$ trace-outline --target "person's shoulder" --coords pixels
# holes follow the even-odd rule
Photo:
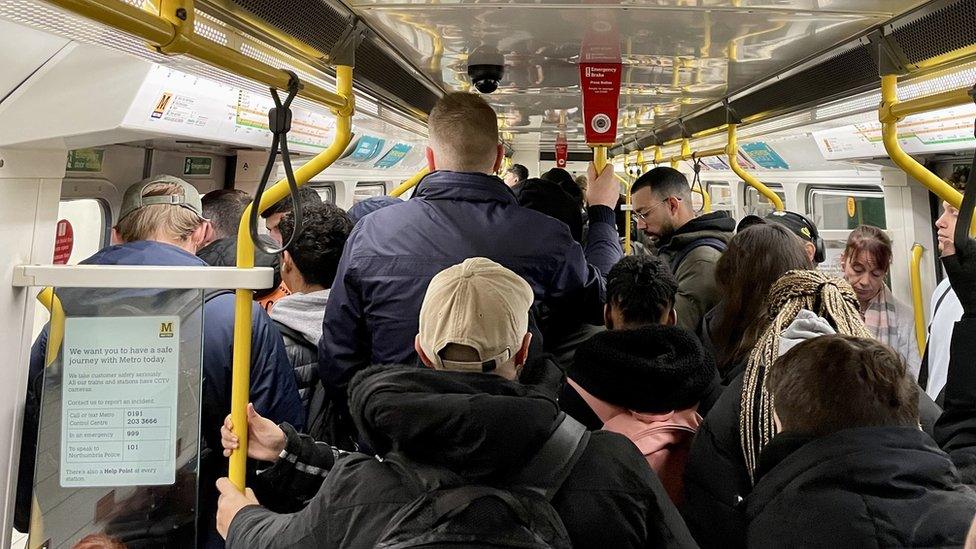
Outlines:
[[[573,490],[591,490],[596,491],[607,490],[625,492],[647,492],[655,480],[646,460],[631,440],[620,434],[603,430],[591,431],[587,445],[567,480],[567,487]]]
[[[364,505],[376,503],[380,499],[386,503],[408,502],[412,499],[405,485],[404,479],[391,464],[372,456],[356,452],[340,458],[329,474],[326,480],[327,489],[323,488],[322,492],[328,491],[337,505],[346,506]]]

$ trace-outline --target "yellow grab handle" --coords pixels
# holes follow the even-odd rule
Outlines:
[[[753,176],[740,167],[737,157],[738,150],[736,134],[737,124],[728,124],[728,143],[725,151],[728,157],[728,162],[732,170],[747,184],[754,188],[771,202],[777,211],[783,211],[785,208],[783,203],[779,196]]]
[[[958,209],[961,205],[962,197],[961,193],[919,163],[902,149],[897,137],[897,123],[900,118],[896,107],[899,103],[897,96],[897,75],[885,75],[881,77],[882,101],[879,111],[879,120],[882,125],[882,138],[885,149],[893,162],[905,172],[943,200]],[[932,103],[916,100],[920,106],[919,109],[905,109],[906,113],[913,112],[924,112],[920,109],[931,107]],[[957,101],[968,102],[969,98],[968,94],[963,97],[955,96]],[[950,106],[945,104],[941,104],[936,107]]]
[[[50,323],[46,353],[45,358],[45,368],[55,361],[63,340],[64,332],[64,323],[65,317],[61,302],[54,292],[53,288],[48,287],[43,289],[38,295],[37,299],[50,313]]]
[[[604,145],[598,145],[593,147],[593,158],[594,166],[598,175],[600,174],[609,162],[608,155],[608,147]]]
[[[253,290],[237,289],[235,295],[235,319],[232,370],[231,413],[235,433],[239,439],[239,447],[231,453],[229,465],[229,478],[236,487],[243,491],[245,483],[247,444],[247,406],[249,399],[251,352],[251,338]],[[294,171],[296,183],[301,186],[330,166],[345,150],[351,140],[352,108],[333,111],[337,116],[335,137],[331,145]],[[254,244],[251,238],[248,225],[251,209],[256,206],[260,213],[287,197],[290,191],[287,180],[282,179],[265,191],[260,204],[249,204],[243,213],[239,226],[237,252],[237,267],[242,268],[254,268]],[[352,66],[336,66],[336,81],[337,93],[353,104],[354,98],[352,90]]]
[[[691,189],[692,192],[698,194],[702,197],[703,205],[703,213],[712,213],[712,206],[711,202],[710,195],[702,186],[697,187],[693,186]]]
[[[915,243],[911,249],[910,270],[910,282],[914,315],[915,328],[918,350],[920,356],[924,355],[924,351],[926,344],[926,328],[924,320],[924,314],[922,290],[920,267],[921,259],[925,248],[921,244]]]
[[[429,173],[429,168],[425,166],[413,176],[406,180],[390,192],[388,196],[395,197],[399,197],[405,192],[419,184],[420,180]]]

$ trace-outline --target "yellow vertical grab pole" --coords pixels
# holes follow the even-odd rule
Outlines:
[[[625,201],[623,210],[625,214],[624,237],[623,245],[624,255],[631,255],[631,218],[631,186],[627,179],[615,173],[614,175],[623,186],[624,190]]]
[[[781,199],[770,189],[753,176],[747,172],[739,165],[737,155],[738,151],[736,134],[737,124],[728,124],[728,141],[726,149],[729,165],[733,171],[737,175],[747,184],[751,186],[768,199],[774,206],[777,211],[783,211],[785,208]]]
[[[37,299],[50,313],[50,322],[45,360],[45,367],[53,363],[56,358],[62,343],[64,334],[64,324],[65,318],[63,309],[60,301],[54,292],[53,288],[48,287],[43,289],[38,295]]]
[[[910,282],[914,315],[915,333],[920,356],[924,355],[924,352],[927,341],[926,336],[926,328],[924,320],[924,314],[922,290],[920,266],[924,248],[921,244],[915,243],[911,249],[910,270]]]
[[[236,289],[232,376],[231,413],[235,433],[239,439],[239,447],[231,453],[229,465],[229,480],[243,492],[245,481],[247,446],[247,428],[246,411],[249,398],[251,354],[251,338],[253,290]],[[354,100],[352,89],[352,67],[340,65],[336,67],[336,86],[338,95],[346,99],[346,107],[332,110],[337,117],[335,137],[331,145],[294,172],[297,185],[304,185],[313,177],[328,167],[344,152],[350,141]],[[248,225],[251,209],[255,207],[261,212],[287,197],[290,191],[287,180],[280,180],[264,192],[260,205],[250,204],[242,214],[238,235],[237,264],[238,268],[254,268],[254,244],[251,238]]]
[[[406,180],[390,192],[388,196],[395,197],[399,197],[410,189],[418,185],[421,179],[429,173],[429,169],[425,166],[415,174]]]

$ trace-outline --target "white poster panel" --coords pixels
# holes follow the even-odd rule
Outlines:
[[[166,485],[175,483],[180,326],[178,316],[144,316],[140,317],[75,317],[66,319],[63,346],[63,375],[60,484],[64,487]]]

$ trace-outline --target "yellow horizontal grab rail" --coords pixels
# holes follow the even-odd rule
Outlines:
[[[728,124],[728,144],[725,151],[728,157],[728,163],[733,172],[737,175],[747,184],[754,188],[771,202],[777,211],[783,211],[785,207],[780,197],[755,177],[747,172],[739,165],[737,155],[738,151],[736,134],[737,124]]]
[[[910,282],[914,315],[915,333],[917,341],[919,355],[923,356],[926,344],[926,328],[924,318],[923,300],[920,268],[921,260],[924,251],[924,247],[916,242],[911,249],[910,268]]]
[[[251,353],[251,337],[253,290],[236,289],[232,376],[231,413],[235,433],[240,441],[239,448],[232,452],[229,465],[229,479],[239,489],[244,490],[247,448],[247,429],[246,410],[249,399]],[[346,149],[351,139],[352,110],[336,110],[336,133],[331,145],[294,171],[296,183],[301,186],[331,165]],[[239,226],[236,264],[240,268],[254,268],[254,244],[251,238],[248,224],[252,207],[257,207],[261,213],[289,195],[290,189],[287,180],[280,180],[263,193],[260,204],[251,203],[243,212]],[[355,104],[352,89],[352,66],[336,66],[337,93],[348,100],[349,105]]]
[[[287,89],[291,77],[287,72],[247,56],[231,48],[221,45],[188,31],[184,32],[182,27],[191,25],[177,25],[166,18],[120,0],[48,0],[49,3],[75,14],[141,38],[163,53],[172,54],[182,54],[208,64],[279,89]],[[340,111],[351,111],[353,105],[351,96],[345,97],[308,82],[303,82],[303,89],[299,92],[300,96]],[[187,16],[192,23],[192,12]]]
[[[725,147],[720,147],[697,152],[688,152],[670,157],[670,162],[675,163],[685,160],[693,160],[700,158],[724,155],[726,151]]]
[[[53,363],[56,359],[63,340],[64,332],[64,325],[65,317],[61,302],[54,292],[53,288],[48,287],[43,289],[38,295],[37,299],[50,313],[50,320],[47,345],[45,359],[45,368]]]
[[[897,75],[883,75],[881,79],[882,101],[879,111],[879,120],[882,125],[882,138],[885,149],[893,162],[909,175],[943,200],[957,208],[961,206],[962,194],[926,168],[905,152],[898,141],[897,132],[897,124],[901,117],[928,110],[963,104],[972,101],[968,93],[949,92],[902,103],[897,99]]]
[[[394,189],[388,193],[390,197],[399,197],[410,189],[416,187],[424,176],[426,176],[429,172],[429,167],[425,167],[406,180]]]

